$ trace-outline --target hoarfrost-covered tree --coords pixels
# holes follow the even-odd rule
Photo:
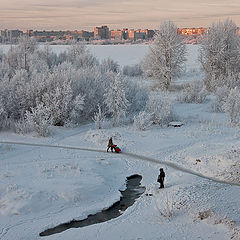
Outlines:
[[[115,62],[109,59],[101,63],[86,49],[84,45],[74,44],[68,50],[60,54],[55,54],[48,46],[43,48],[38,48],[35,42],[31,39],[26,37],[21,39],[19,43],[16,47],[12,47],[9,52],[0,56],[0,128],[12,127],[17,132],[22,133],[26,133],[30,131],[35,131],[40,132],[40,135],[44,135],[47,124],[55,125],[80,124],[84,121],[88,121],[93,119],[98,111],[98,105],[101,109],[108,109],[105,115],[114,117],[114,124],[118,124],[121,118],[125,115],[126,111],[136,114],[144,109],[148,98],[148,92],[143,88],[139,87],[139,85],[121,78],[122,77],[115,72],[119,71],[118,66]],[[39,115],[44,122],[40,128],[41,122],[35,125],[29,123]],[[47,123],[41,117],[45,110],[50,115],[51,121]],[[109,100],[105,101],[108,94]],[[106,89],[110,90],[106,94]],[[100,115],[98,120],[101,121]]]
[[[16,70],[24,69],[25,70],[29,71],[29,70],[31,63],[31,59],[32,55],[37,49],[37,45],[35,40],[30,38],[27,36],[23,36],[19,38],[19,43],[17,46],[11,47],[9,51],[6,55],[5,57],[5,61],[9,66],[11,70],[12,73],[14,74]]]
[[[135,115],[133,119],[134,121],[134,125],[137,130],[143,131],[145,130],[152,125],[153,121],[152,120],[152,114],[145,111],[140,112],[136,117]]]
[[[183,65],[186,59],[185,57],[186,49],[185,44],[183,44],[181,36],[178,35],[178,30],[176,26],[170,21],[165,21],[160,25],[159,29],[155,33],[153,46],[150,47],[150,52],[147,56],[143,62],[143,68],[146,75],[154,79],[158,80],[159,87],[162,89],[168,89],[171,82],[173,78],[179,76],[183,70]]]
[[[149,93],[147,89],[145,87],[141,86],[135,81],[133,79],[125,78],[124,84],[125,88],[125,95],[127,99],[130,104],[128,106],[128,110],[127,108],[128,113],[133,114],[137,113],[144,110],[145,107],[149,97]]]
[[[31,110],[30,111],[26,111],[25,116],[26,124],[28,124],[30,128],[37,132],[38,135],[41,136],[45,137],[49,135],[50,133],[50,132],[49,128],[52,123],[52,121],[51,112],[49,108],[45,106],[44,105],[43,103],[39,103],[35,108],[31,108]]]
[[[6,112],[8,117],[13,119],[17,119],[21,117],[29,107],[29,100],[30,94],[28,91],[29,82],[28,81],[28,75],[26,70],[21,69],[16,71],[14,76],[10,79],[5,74],[5,78],[0,81],[0,94],[2,101],[2,103]]]
[[[136,64],[134,65],[130,65],[130,66],[128,65],[124,66],[122,72],[123,70],[123,75],[129,76],[132,77],[137,77],[142,76],[143,73],[142,68],[140,64]]]
[[[239,75],[240,71],[240,38],[237,33],[237,26],[232,20],[228,19],[222,22],[213,23],[209,29],[207,33],[203,38],[200,51],[200,55],[199,59],[203,69],[205,76],[204,82],[206,86],[209,91],[215,91],[217,87],[221,87],[225,85],[231,88],[233,88],[240,83]]]
[[[172,122],[173,112],[173,106],[172,102],[169,97],[166,93],[162,93],[160,94],[151,94],[147,103],[146,108],[146,112],[150,113],[152,115],[152,119],[153,123],[157,124],[161,126],[167,125],[171,120]]]
[[[227,100],[230,92],[230,89],[226,86],[222,86],[224,87],[219,87],[216,89],[215,96],[216,97],[213,103],[212,104],[212,109],[216,112],[222,112],[224,111],[223,107]]]
[[[102,72],[106,72],[111,71],[116,73],[119,72],[119,64],[110,58],[109,58],[102,60],[100,67]]]
[[[98,63],[97,59],[92,55],[88,49],[87,49],[85,44],[76,42],[73,42],[71,46],[69,48],[67,53],[67,57],[68,61],[72,63],[76,68],[88,68],[96,66]]]
[[[95,112],[93,118],[94,124],[95,122],[96,129],[102,129],[104,124],[105,118],[105,114],[99,105],[98,106],[98,112]]]
[[[113,122],[114,126],[116,126],[120,123],[120,119],[125,116],[128,105],[128,100],[126,99],[125,92],[125,88],[123,82],[123,80],[119,72],[115,77],[112,84],[109,87],[106,93],[105,94],[105,103],[109,112],[113,118]]]
[[[37,44],[35,39],[33,39],[27,36],[23,36],[19,38],[19,43],[18,48],[20,52],[20,58],[22,58],[22,64],[21,68],[26,69],[24,70],[29,70],[29,57],[31,57],[31,56],[37,48]]]
[[[76,96],[73,95],[73,91],[71,87],[71,83],[72,82],[64,80],[66,81],[61,82],[62,86],[57,86],[50,91],[44,94],[42,100],[45,106],[48,107],[52,117],[52,121],[53,125],[62,126],[65,124],[70,122],[76,118],[76,112],[78,112],[82,110],[83,109],[84,101],[84,97],[80,94]]]
[[[202,103],[206,100],[207,94],[207,92],[204,85],[202,81],[195,80],[190,83],[186,85],[186,86],[181,92],[178,96],[177,100],[181,102],[192,103]]]
[[[236,87],[233,90],[232,88],[227,99],[224,105],[223,104],[223,108],[225,112],[229,118],[230,123],[234,125],[239,125],[240,123],[240,89]]]
[[[94,113],[98,111],[98,104],[103,109],[105,105],[104,103],[105,99],[104,95],[110,83],[114,77],[116,75],[112,73],[113,72],[102,73],[100,69],[99,68],[95,66],[94,68],[82,69],[81,69],[77,72],[78,76],[74,82],[73,87],[73,89],[78,90],[75,94],[77,93],[81,93],[84,97],[84,108],[81,114],[82,118],[83,119],[88,120],[92,120]]]
[[[0,98],[0,129],[4,128],[6,126],[6,122],[7,118],[6,113],[4,109],[3,105]]]

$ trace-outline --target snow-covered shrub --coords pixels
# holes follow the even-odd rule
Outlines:
[[[228,96],[230,92],[230,89],[226,86],[221,87],[217,88],[215,94],[216,98],[214,102],[212,104],[212,109],[216,112],[224,112],[224,111],[223,107],[227,100]]]
[[[142,65],[144,73],[148,76],[156,80],[157,80],[160,89],[168,89],[172,79],[180,75],[183,69],[183,65],[186,59],[185,56],[186,49],[185,45],[182,41],[182,37],[178,34],[178,30],[176,26],[170,21],[166,21],[161,24],[159,28],[155,33],[153,46],[150,47],[150,51],[144,60]]]
[[[3,51],[1,49],[0,51],[0,63],[3,61],[4,55]]]
[[[138,130],[143,131],[145,130],[152,125],[152,114],[151,114],[147,112],[144,111],[140,112],[136,117],[135,115],[133,119],[134,121],[134,127]]]
[[[66,120],[66,124],[67,123],[71,122],[69,123],[77,124],[81,123],[81,114],[84,108],[85,98],[85,97],[80,94],[74,98],[72,99],[72,103],[70,108],[69,109],[69,118],[70,119]]]
[[[128,100],[126,99],[125,90],[125,86],[124,86],[122,77],[119,72],[115,77],[112,83],[109,87],[104,95],[105,97],[105,103],[107,107],[109,113],[113,118],[113,122],[114,126],[118,126],[120,122],[121,118],[125,117],[128,105]]]
[[[1,102],[1,98],[0,100],[0,129],[5,128],[7,127],[8,123],[7,114],[5,110],[4,111],[4,107],[2,103]]]
[[[104,102],[106,100],[104,95],[107,89],[112,87],[112,83],[115,76],[114,72],[110,72],[102,73],[101,70],[97,67],[93,67],[95,68],[84,69],[80,69],[78,70],[76,79],[73,82],[73,87],[74,95],[76,94],[80,94],[84,96],[84,108],[81,112],[79,116],[80,119],[85,120],[92,120],[94,113],[98,111],[98,105],[103,109],[107,108]]]
[[[67,80],[63,79],[63,81],[59,82],[57,82],[57,85],[48,92],[46,92],[43,96],[42,101],[46,107],[48,107],[50,111],[53,122],[54,125],[61,126],[68,122],[71,122],[71,111],[79,109],[80,111],[83,109],[84,99],[82,95],[74,96],[73,93],[71,86],[71,82]],[[79,102],[79,101],[75,102],[75,101],[76,96],[79,100],[83,100]]]
[[[152,114],[152,119],[153,123],[163,126],[166,125],[173,120],[172,103],[172,102],[169,98],[169,97],[166,93],[162,93],[160,94],[151,94],[147,103],[146,107],[146,111],[151,114]]]
[[[129,66],[127,65],[123,67],[123,75],[129,76],[132,77],[142,76],[143,73],[142,68],[140,64],[134,64],[136,65]]]
[[[103,144],[107,146],[107,145],[109,138],[109,133],[102,129],[93,129],[95,130],[91,130],[87,131],[87,132],[84,137],[85,140],[98,145],[103,145]]]
[[[28,127],[34,131],[40,136],[46,137],[47,136],[50,134],[50,130],[49,128],[52,123],[52,121],[51,112],[49,108],[44,106],[42,102],[35,107],[36,108],[31,108],[31,110],[30,111],[26,111],[25,116],[25,120]]]
[[[239,72],[240,74],[240,39],[237,33],[237,26],[232,20],[228,19],[222,22],[213,23],[204,36],[202,42],[201,41],[200,57],[199,59],[205,74],[204,84],[209,91],[215,91],[217,87],[221,87],[225,85],[229,87],[234,83],[239,85],[240,79]],[[234,79],[234,81],[231,80]]]
[[[45,73],[49,71],[49,65],[51,65],[50,61],[49,60],[47,54],[46,56],[43,54],[43,50],[39,51],[36,51],[32,54],[30,55],[29,60],[29,72],[31,72],[35,71],[41,73],[45,72]]]
[[[213,214],[212,210],[210,209],[204,211],[198,212],[198,217],[201,221],[202,220],[206,219],[212,216]]]
[[[5,78],[1,80],[0,81],[0,93],[2,105],[4,106],[5,111],[8,116],[9,117],[13,119],[19,119],[24,113],[28,108],[30,103],[29,101],[29,97],[30,93],[28,92],[29,88],[28,75],[26,70],[20,69],[19,71],[18,69],[10,80],[8,76],[3,77]]]
[[[187,85],[185,87],[182,91],[178,96],[177,100],[181,102],[192,103],[202,103],[205,101],[207,94],[207,92],[201,81],[199,81],[195,80]]]
[[[155,200],[157,210],[159,211],[160,215],[168,219],[169,221],[172,218],[174,210],[174,204],[173,197],[170,197],[169,199],[167,192],[166,192],[165,196],[161,198],[156,198],[156,202]]]
[[[33,124],[28,121],[25,121],[27,120],[23,118],[15,122],[14,129],[15,132],[19,134],[23,134],[23,135],[34,131],[34,127]]]
[[[129,78],[125,78],[124,84],[125,88],[125,94],[129,104],[128,103],[128,108],[127,110],[129,114],[134,114],[144,110],[147,102],[149,98],[149,94],[148,90],[144,87],[142,87],[135,81]]]
[[[93,115],[93,120],[95,124],[96,129],[102,129],[104,125],[105,118],[105,114],[102,110],[100,106],[98,106],[98,112],[95,112],[94,117]]]
[[[100,65],[101,70],[102,72],[106,72],[111,71],[116,73],[119,72],[119,64],[113,60],[109,58],[102,60],[101,64]]]
[[[67,60],[73,64],[76,69],[83,68],[90,68],[95,66],[99,64],[97,60],[90,52],[83,43],[75,42],[73,42],[68,49],[67,54]]]
[[[36,40],[31,38],[27,36],[23,36],[19,38],[19,44],[16,46],[11,48],[7,54],[6,53],[5,59],[8,64],[14,73],[14,71],[22,69],[29,71],[30,66],[31,62],[31,58],[33,53],[37,50],[37,47]]]
[[[223,106],[223,108],[225,112],[229,118],[230,123],[234,125],[239,125],[240,123],[240,89],[236,87],[237,88],[235,88],[231,90],[227,99]]]
[[[24,119],[25,112],[36,108],[37,105],[41,103],[50,110],[53,125],[64,125],[67,123],[80,123],[85,120],[90,120],[97,109],[99,103],[101,107],[105,106],[104,101],[104,94],[111,78],[113,80],[115,74],[107,72],[102,73],[98,62],[83,45],[75,44],[69,47],[69,50],[61,54],[57,55],[51,52],[48,46],[38,50],[36,43],[28,38],[23,38],[18,46],[14,47],[6,54],[1,57],[0,68],[0,88],[1,104],[4,110],[4,119],[15,121],[17,128],[21,128],[21,120]],[[84,98],[86,100],[87,110],[83,110]]]
[[[118,124],[120,119],[124,117],[127,111],[134,114],[144,110],[148,97],[147,91],[131,81],[126,81],[118,74],[119,68],[115,62],[109,59],[105,60],[100,64],[84,45],[75,43],[71,46],[64,53],[58,54],[54,54],[48,46],[41,48],[37,47],[36,42],[27,37],[21,39],[19,45],[13,48],[6,54],[1,54],[0,61],[0,89],[1,105],[0,128],[9,125],[10,122],[17,132],[29,132],[30,126],[26,121],[26,112],[30,114],[41,106],[48,109],[51,119],[51,124],[54,125],[78,124],[84,121],[90,121],[98,111],[98,105],[101,109],[109,109],[106,112],[106,117],[113,117],[114,124]]]
[[[65,61],[66,61],[66,55],[64,59],[61,57],[67,52],[63,53],[57,54],[53,52],[52,47],[51,49],[50,45],[44,45],[43,48],[37,50],[37,55],[40,60],[41,61],[45,63],[48,67],[50,69],[55,66],[60,64]]]

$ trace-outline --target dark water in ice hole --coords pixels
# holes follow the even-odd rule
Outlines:
[[[122,195],[119,201],[115,203],[110,207],[107,209],[97,213],[93,215],[89,215],[86,219],[80,220],[74,220],[70,222],[59,225],[53,228],[48,229],[44,231],[39,234],[41,236],[47,236],[58,233],[62,232],[70,228],[77,228],[95,224],[108,221],[114,218],[116,218],[120,216],[122,211],[125,211],[126,209],[134,204],[135,200],[139,198],[145,191],[145,187],[140,185],[141,179],[142,181],[142,176],[138,175],[133,175],[129,177],[127,177],[126,190],[122,191],[120,191]]]

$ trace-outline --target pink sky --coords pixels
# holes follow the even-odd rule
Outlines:
[[[103,25],[107,25],[112,29],[127,27],[130,28],[147,28],[154,29],[158,27],[159,23],[163,20],[172,20],[180,27],[207,27],[214,21],[222,20],[230,17],[236,24],[240,26],[240,0],[51,0],[0,0],[0,29],[27,29],[64,30],[68,29],[72,30],[79,29],[93,30],[93,26]]]

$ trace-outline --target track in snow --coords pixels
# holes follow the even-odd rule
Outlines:
[[[123,153],[122,151],[121,155],[124,155],[132,158],[139,159],[146,161],[163,164],[180,171],[194,175],[203,178],[219,183],[231,185],[240,186],[240,183],[217,179],[217,178],[206,176],[202,174],[180,166],[171,162],[165,161],[163,161],[156,159],[144,156],[131,153]],[[104,150],[95,149],[89,148],[85,148],[73,146],[63,145],[56,145],[40,144],[36,144],[20,142],[0,141],[0,144],[20,145],[29,146],[42,147],[55,148],[68,149],[86,151],[97,152],[106,153],[106,151]]]

